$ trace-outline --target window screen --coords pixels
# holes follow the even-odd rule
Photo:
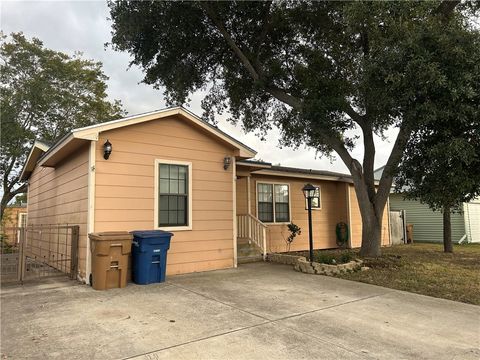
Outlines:
[[[258,217],[261,222],[286,222],[290,221],[289,206],[289,186],[285,184],[266,184],[258,183]]]
[[[258,184],[258,216],[260,221],[265,222],[273,222],[273,184]]]
[[[275,222],[289,222],[289,202],[288,185],[275,184]]]
[[[184,226],[188,225],[188,180],[188,166],[169,164],[159,164],[159,218],[158,220],[159,226]]]

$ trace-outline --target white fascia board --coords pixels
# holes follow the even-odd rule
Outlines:
[[[74,137],[72,133],[71,133],[62,141],[56,145],[55,144],[53,150],[49,153],[39,162],[39,166],[41,166],[49,159],[54,155],[60,151],[64,146],[74,139]]]
[[[261,170],[257,171],[255,171],[254,174],[277,176],[297,178],[314,179],[318,180],[335,181],[352,182],[352,180],[347,178],[340,177],[334,176],[330,176],[311,174],[296,173],[279,171]]]
[[[34,144],[33,144],[28,156],[21,173],[20,175],[20,179],[23,180],[24,178],[25,171],[29,166],[29,165],[32,160],[32,156],[36,149],[38,149],[44,152],[48,151],[49,147],[49,146],[37,140],[35,140]],[[32,172],[35,167],[34,163],[33,165]],[[38,158],[34,160],[37,161]]]

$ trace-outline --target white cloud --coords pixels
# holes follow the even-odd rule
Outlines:
[[[85,57],[103,62],[105,74],[110,78],[108,82],[109,87],[108,92],[111,99],[120,99],[129,114],[135,114],[165,107],[162,92],[142,83],[143,75],[141,70],[134,66],[127,71],[130,60],[129,54],[116,52],[109,48],[105,49],[104,44],[110,41],[110,23],[107,19],[109,15],[106,2],[94,1],[78,1],[8,2],[2,1],[1,6],[1,20],[2,32],[7,33],[22,31],[29,37],[38,37],[49,48],[71,54],[79,50]],[[332,163],[325,157],[318,158],[314,150],[301,148],[297,150],[278,147],[279,130],[271,130],[265,141],[261,141],[253,134],[244,134],[239,126],[234,126],[221,118],[218,125],[223,130],[258,151],[257,158],[287,166],[348,172],[344,164],[339,159]],[[394,143],[376,138],[377,152],[375,166],[384,165]],[[201,114],[200,102],[202,94],[193,94],[190,109],[197,114]],[[353,154],[357,159],[361,159],[364,153],[360,141]],[[398,130],[392,129],[387,132],[387,138],[393,140]]]

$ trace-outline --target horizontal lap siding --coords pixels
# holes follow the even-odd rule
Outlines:
[[[64,161],[53,168],[36,167],[30,177],[28,191],[28,225],[62,224],[80,225],[79,250],[79,272],[81,277],[85,277],[85,270],[87,235],[88,184],[88,145],[80,149],[68,157],[68,161]]]
[[[229,149],[203,131],[195,128],[179,119],[170,118],[130,126],[101,133],[97,146],[95,205],[95,231],[142,230],[154,229],[154,219],[155,159],[187,161],[192,163],[192,231],[175,231],[168,254],[167,274],[176,274],[233,267],[233,198],[232,165],[226,172],[223,168],[223,160],[226,155],[233,156],[233,150]],[[103,159],[103,145],[107,138],[112,143],[113,149],[111,156],[107,161]]]
[[[390,194],[390,202],[391,210],[406,210],[406,220],[407,224],[413,224],[413,237],[414,241],[429,242],[443,242],[443,215],[441,211],[433,211],[427,205],[415,200],[404,200],[402,194]],[[463,215],[458,213],[454,213],[451,215],[452,237],[452,241],[457,242],[465,235],[465,228]]]
[[[302,189],[306,183],[311,182],[315,185],[320,185],[321,189],[321,204],[322,208],[318,210],[312,210],[312,219],[313,241],[315,249],[325,249],[337,247],[335,229],[338,222],[347,222],[347,217],[345,187],[345,183],[330,181],[319,181],[313,182],[309,179],[303,180],[296,178],[285,178],[262,176],[263,177],[252,175],[251,190],[253,214],[256,214],[256,193],[257,183],[266,182],[285,183],[290,185],[290,193],[291,221],[301,228],[302,233],[296,237],[291,245],[290,250],[295,251],[307,250],[309,248],[308,223],[308,212],[305,208],[305,200]],[[290,235],[286,224],[267,224],[267,246],[269,252],[286,252],[287,248],[285,239]]]
[[[242,215],[247,214],[248,212],[248,207],[247,182],[247,178],[245,177],[241,177],[236,180],[236,204],[237,214]]]
[[[350,194],[351,222],[350,226],[351,238],[351,247],[356,248],[361,247],[362,239],[362,220],[357,198],[354,187],[350,184]],[[388,207],[386,204],[384,211],[382,219],[382,224],[381,245],[386,246],[390,245],[390,235],[389,226],[388,211]]]

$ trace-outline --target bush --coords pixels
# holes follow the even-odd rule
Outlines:
[[[314,254],[314,261],[319,263],[330,264],[334,264],[332,265],[347,263],[355,259],[355,257],[353,253],[352,252],[348,252],[334,253],[322,251],[315,251]]]
[[[347,263],[355,259],[352,253],[350,252],[346,252],[341,254],[340,259],[341,263]]]
[[[14,251],[13,246],[11,245],[7,242],[8,238],[9,237],[5,234],[0,234],[0,245],[1,253],[6,254],[15,252]]]
[[[319,263],[330,264],[336,264],[337,262],[334,256],[331,254],[319,252],[315,252],[314,255],[314,261]]]

